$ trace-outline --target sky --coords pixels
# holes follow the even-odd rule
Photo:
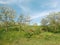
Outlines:
[[[50,14],[48,13],[55,12],[59,12],[60,10],[60,0],[0,0],[0,5],[4,5],[9,6],[15,9],[17,13],[18,14],[24,13],[26,15],[30,15],[31,16],[31,20],[32,20],[31,24],[36,23],[40,24],[41,19],[46,16]],[[19,15],[17,15],[17,16],[18,16]]]

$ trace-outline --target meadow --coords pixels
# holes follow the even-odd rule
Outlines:
[[[41,21],[40,24],[42,25],[38,25],[37,23],[35,23],[31,25],[31,18],[30,20],[31,17],[29,15],[25,16],[24,14],[20,14],[19,17],[16,18],[17,14],[16,13],[14,9],[13,11],[13,9],[9,7],[3,7],[5,6],[1,7],[0,8],[0,45],[60,45],[60,12],[54,13],[52,15],[52,13],[45,17],[41,19],[43,20],[39,20]]]
[[[16,31],[12,32],[4,32],[0,34],[0,45],[60,45],[60,34],[58,34],[60,33],[56,34],[49,32],[44,32],[40,34],[36,35],[33,35],[29,38],[28,36],[30,35],[25,35],[25,32],[19,32]],[[27,36],[27,37],[26,38],[26,36]]]

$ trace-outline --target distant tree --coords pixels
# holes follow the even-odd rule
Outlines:
[[[33,26],[38,26],[38,24],[36,23],[34,23]]]
[[[44,26],[46,26],[48,23],[47,19],[45,18],[44,17],[41,21],[41,25]]]

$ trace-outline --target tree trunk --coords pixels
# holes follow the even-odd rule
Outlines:
[[[7,33],[8,30],[8,22],[5,22],[5,27]]]

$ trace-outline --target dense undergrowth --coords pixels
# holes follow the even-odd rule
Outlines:
[[[60,36],[59,36],[60,34],[59,33],[43,32],[39,34],[32,34],[27,32],[21,31],[20,32],[19,31],[8,31],[8,32],[5,32],[5,31],[0,31],[0,40],[1,42],[0,43],[1,45],[5,45],[5,44],[8,45],[8,42],[10,45],[13,45],[13,44],[16,45],[17,44],[17,45],[28,45],[29,44],[29,45],[37,45],[37,44],[40,45],[40,43],[41,43],[41,45],[45,42],[47,41],[47,45],[49,41],[49,44],[51,44],[52,45],[53,44],[53,42],[56,42],[54,44],[58,41],[60,42]],[[29,42],[28,44],[27,42]],[[31,42],[31,41],[33,41]],[[35,43],[34,42],[35,41]],[[43,41],[41,42],[41,41]],[[50,42],[51,41],[51,43]],[[4,43],[6,43],[4,44]],[[30,43],[32,43],[30,44]],[[24,41],[25,41],[25,42]],[[37,43],[38,42],[38,43]],[[40,42],[40,43],[39,43]],[[36,43],[36,44],[35,43]],[[39,43],[39,44],[38,43]],[[60,43],[59,44],[60,44]]]

